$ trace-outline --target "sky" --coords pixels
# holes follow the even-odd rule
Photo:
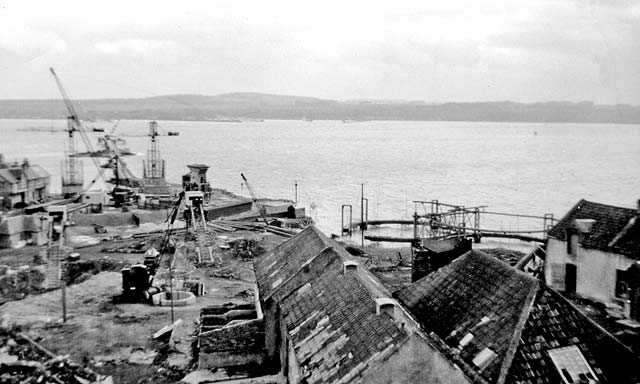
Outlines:
[[[259,92],[336,99],[394,99],[431,102],[466,101],[592,101],[603,104],[640,104],[640,1],[612,0],[546,0],[392,1],[301,1],[224,1],[175,1],[117,0],[102,1],[0,0],[0,99],[59,98],[59,93],[47,68],[54,67],[72,98],[148,97],[169,94],[217,94],[231,92]]]

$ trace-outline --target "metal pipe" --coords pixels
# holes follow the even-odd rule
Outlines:
[[[521,214],[516,214],[500,212],[491,212],[483,211],[480,213],[485,214],[515,217],[529,218],[538,219],[549,219],[548,217],[542,216],[527,215]],[[552,218],[550,220],[556,221],[558,220]]]

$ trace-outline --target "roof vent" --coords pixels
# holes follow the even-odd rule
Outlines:
[[[576,219],[574,222],[575,228],[580,232],[584,234],[590,234],[592,230],[593,225],[595,224],[596,220],[592,219]]]
[[[344,274],[351,273],[355,273],[357,270],[358,264],[357,262],[348,260],[343,262],[343,272]]]
[[[485,369],[494,359],[498,355],[494,351],[487,347],[485,348],[476,355],[472,361],[474,365],[478,367],[481,370]]]
[[[390,316],[393,316],[395,304],[394,300],[390,298],[378,298],[374,301],[376,301],[376,314],[379,315],[384,313]]]
[[[472,333],[468,333],[460,340],[458,348],[461,349],[462,349],[465,347],[473,340],[474,336]]]

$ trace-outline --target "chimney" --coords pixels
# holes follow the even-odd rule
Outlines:
[[[383,298],[378,298],[375,300],[376,304],[376,314],[379,315],[383,314],[383,313],[388,315],[393,318],[395,305],[396,305],[394,300],[390,298],[382,297]]]
[[[357,271],[358,263],[354,261],[349,260],[343,262],[343,274],[347,275],[349,273],[356,273]]]
[[[586,235],[590,234],[594,225],[596,221],[593,219],[577,219],[573,222],[575,227],[581,234]]]

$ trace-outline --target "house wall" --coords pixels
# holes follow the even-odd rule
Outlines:
[[[0,248],[11,248],[17,245],[19,241],[21,241],[22,237],[22,233],[17,233],[9,235],[5,234],[0,234]]]
[[[418,383],[441,384],[451,384],[470,383],[466,376],[456,367],[418,335],[414,334],[396,351],[385,360],[369,364],[368,368],[353,382],[360,383],[375,383],[379,384],[394,383]]]
[[[553,268],[555,264],[558,270],[564,270],[567,263],[576,265],[576,293],[581,296],[591,298],[606,303],[615,301],[616,270],[627,270],[634,262],[634,260],[622,255],[585,248],[578,244],[577,255],[568,255],[567,250],[567,243],[553,238],[549,238],[547,246],[545,266],[545,278],[548,285],[558,290],[565,290],[564,282],[554,278]]]

